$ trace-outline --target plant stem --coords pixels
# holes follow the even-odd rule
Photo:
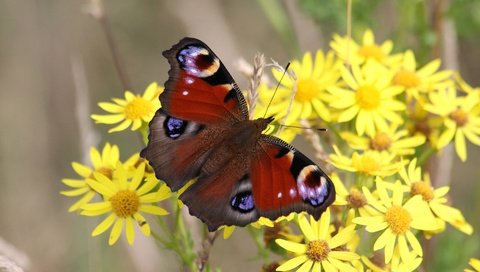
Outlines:
[[[90,14],[99,22],[101,26],[107,41],[108,46],[118,75],[124,90],[131,90],[131,86],[125,71],[123,67],[123,62],[118,51],[116,44],[113,37],[103,4],[102,0],[89,0],[91,9]]]

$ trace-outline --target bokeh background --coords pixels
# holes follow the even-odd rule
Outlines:
[[[87,218],[66,212],[72,200],[58,194],[66,187],[59,181],[66,177],[76,177],[69,164],[73,161],[85,162],[89,145],[103,146],[106,141],[120,145],[123,159],[142,148],[135,133],[106,134],[107,126],[95,125],[89,118],[89,113],[102,113],[95,103],[122,96],[124,90],[117,74],[102,26],[90,15],[92,2],[85,0],[62,1],[54,0],[0,0],[0,255],[7,255],[28,271],[179,271],[175,256],[152,243],[152,239],[139,239],[132,248],[124,242],[108,247],[105,236],[90,238],[90,232],[98,222],[96,218]],[[332,33],[345,34],[345,1],[332,0],[280,1],[263,0],[229,1],[214,0],[196,1],[157,1],[153,0],[131,1],[104,0],[103,4],[114,40],[132,91],[140,93],[152,80],[163,84],[167,77],[168,65],[160,53],[186,35],[202,39],[220,56],[241,87],[246,85],[246,80],[234,67],[235,60],[242,57],[250,62],[257,51],[283,64],[309,50],[326,49]],[[456,65],[468,83],[480,87],[480,21],[480,4],[477,0],[393,1],[366,0],[354,2],[352,29],[355,38],[368,26],[373,29],[378,41],[389,38],[394,41],[397,51],[412,47],[424,62],[449,50],[449,65]],[[475,230],[471,238],[457,231],[448,231],[434,241],[431,259],[431,271],[458,271],[466,266],[468,256],[480,257],[479,219],[480,193],[479,148],[469,145],[468,162],[463,164],[454,156],[451,174],[443,178],[451,181],[451,194],[456,207],[460,208]],[[260,263],[256,261],[253,241],[243,231],[236,231],[229,241],[218,239],[211,253],[211,262],[225,271],[259,271]],[[437,7],[443,10],[440,23],[447,34],[440,49],[435,34]]]

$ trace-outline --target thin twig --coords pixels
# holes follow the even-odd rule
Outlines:
[[[327,153],[325,151],[320,143],[320,138],[317,133],[316,133],[312,130],[310,125],[308,121],[304,119],[302,119],[298,122],[304,127],[303,133],[308,142],[312,145],[313,149],[315,152],[315,158],[323,162],[325,169],[326,172],[329,173],[333,172],[336,168],[328,162],[329,157]]]
[[[249,80],[252,76],[253,78],[254,71],[254,67],[243,58],[238,58],[234,63],[235,68]],[[268,86],[272,86],[272,81],[267,75],[263,73],[260,81],[264,83]],[[265,65],[265,67],[269,66],[270,65]]]
[[[213,232],[209,232],[206,236],[202,244],[202,249],[198,252],[197,265],[199,272],[203,271],[206,266],[208,262],[209,257],[211,248],[213,245],[220,232],[221,231],[217,230]]]
[[[107,17],[105,11],[102,0],[88,0],[89,3],[85,9],[85,11],[94,17],[100,24],[105,35],[112,58],[118,75],[124,90],[132,90],[130,83],[123,67],[123,62],[118,51],[118,49],[114,40]]]
[[[9,272],[24,271],[19,266],[27,269],[30,268],[31,263],[29,257],[25,253],[21,251],[17,248],[0,237],[0,271],[5,271]]]
[[[256,104],[258,100],[258,86],[260,85],[265,65],[265,58],[263,54],[257,53],[254,58],[253,72],[250,78],[249,87],[247,94],[247,102],[250,111],[249,114],[250,119],[253,119],[254,112]]]
[[[293,102],[295,98],[295,96],[297,92],[297,78],[295,72],[292,70],[290,69],[286,71],[289,76],[292,80],[293,84],[292,91],[288,107],[287,108],[286,112],[281,124],[286,124],[286,122],[291,111],[292,105],[293,107]],[[283,130],[286,127],[282,126],[281,125],[276,134],[276,136],[280,135]]]
[[[350,44],[352,39],[351,34],[351,28],[352,8],[352,0],[347,0],[347,36],[346,55],[346,59],[345,61],[347,69],[349,69],[351,64],[350,61]]]

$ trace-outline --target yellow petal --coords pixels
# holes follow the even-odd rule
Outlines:
[[[352,224],[345,228],[341,230],[338,234],[331,238],[328,242],[330,248],[336,248],[344,244],[345,244],[351,240],[355,232],[354,231],[355,225]]]
[[[87,185],[85,180],[66,179],[62,179],[62,183],[70,187],[76,188],[85,187]]]
[[[374,251],[384,248],[391,239],[395,240],[395,236],[390,228],[387,228],[377,239],[374,244],[374,248],[373,246]]]
[[[120,113],[124,112],[125,108],[116,104],[108,102],[102,102],[98,103],[98,106],[104,110],[110,113]]]
[[[298,272],[310,272],[313,264],[314,262],[312,260],[308,259],[307,261],[303,263],[297,271]]]
[[[312,241],[316,239],[318,238],[316,236],[315,238],[314,232],[311,226],[306,218],[303,214],[300,214],[298,217],[298,224],[307,241]]]
[[[155,97],[157,93],[158,85],[156,82],[151,82],[153,83],[149,84],[145,91],[143,95],[143,98],[147,100],[153,100]]]
[[[80,209],[87,203],[91,200],[92,200],[96,193],[92,191],[88,192],[76,202],[71,206],[69,207],[68,212],[71,212],[76,211]]]
[[[125,119],[125,115],[123,114],[119,114],[101,115],[93,114],[90,116],[96,123],[109,124],[114,124],[119,122]]]
[[[413,249],[417,254],[419,257],[423,256],[423,253],[422,248],[419,242],[415,236],[414,236],[412,232],[408,230],[405,235],[406,235],[407,240]]]
[[[122,122],[122,123],[115,127],[109,130],[108,132],[111,133],[125,130],[125,129],[129,127],[132,122],[131,120],[127,119]]]
[[[338,251],[334,250],[336,251],[331,251],[328,256],[339,260],[348,261],[356,260],[360,258],[356,253],[347,251]]]
[[[102,157],[99,152],[95,147],[91,147],[90,150],[90,158],[94,168],[97,169],[101,168],[102,166]]]
[[[275,242],[280,246],[289,251],[302,254],[306,252],[307,247],[305,244],[301,244],[299,243],[286,240],[282,239],[276,239]]]
[[[112,229],[109,238],[109,242],[108,240],[109,245],[113,245],[117,241],[121,234],[123,227],[123,226],[125,219],[123,218],[118,218],[115,222]]]
[[[82,187],[84,188],[79,188],[74,190],[62,191],[60,193],[65,196],[73,197],[74,196],[78,196],[83,194],[89,191],[91,189],[88,187]]]
[[[111,227],[114,222],[116,217],[115,214],[112,213],[107,217],[93,230],[92,235],[93,236],[97,236],[101,234]]]
[[[284,263],[277,268],[276,271],[289,271],[297,267],[308,260],[308,257],[305,255],[300,255],[289,260]]]
[[[144,217],[139,213],[135,213],[133,216],[137,223],[140,228],[141,232],[146,236],[148,236],[151,234],[151,230],[149,225]]]
[[[461,129],[459,129],[456,131],[455,140],[455,149],[457,154],[462,161],[463,162],[465,162],[467,158],[467,152],[466,147],[465,138]]]
[[[72,167],[76,173],[83,177],[88,177],[90,176],[92,172],[91,168],[76,162],[72,162],[71,167],[72,165]]]
[[[139,208],[139,210],[145,212],[156,215],[166,215],[170,213],[164,209],[157,206],[149,205],[141,205]]]
[[[126,227],[125,229],[127,240],[127,242],[131,245],[133,244],[135,237],[134,233],[134,228],[133,219],[130,217],[129,217],[125,219],[126,224],[125,227]]]
[[[395,244],[396,236],[393,236],[393,237],[387,240],[387,244],[386,244],[384,252],[385,252],[385,263],[389,263],[392,258]]]

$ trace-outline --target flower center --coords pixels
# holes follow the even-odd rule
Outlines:
[[[372,58],[378,61],[382,61],[385,57],[385,56],[382,50],[379,46],[375,45],[365,45],[361,47],[360,47],[357,52],[360,55],[365,58]]]
[[[315,240],[308,243],[307,246],[306,254],[309,259],[318,262],[325,260],[328,256],[331,250],[328,244],[325,240]]]
[[[371,139],[370,143],[370,147],[374,150],[381,151],[387,150],[391,147],[392,141],[390,137],[385,133],[381,132],[377,132],[375,136]]]
[[[410,213],[405,209],[402,207],[397,206],[393,206],[389,208],[388,209],[385,215],[386,222],[387,222],[390,228],[395,234],[400,235],[406,233],[409,227],[412,220]]]
[[[434,197],[434,192],[431,186],[429,186],[426,182],[420,181],[416,182],[414,182],[411,187],[411,194],[414,195],[422,195],[423,199],[426,201],[431,201]]]
[[[375,87],[371,85],[364,85],[359,87],[356,91],[356,100],[358,104],[362,109],[369,110],[376,109],[380,104],[380,91]]]
[[[347,200],[350,206],[354,208],[360,208],[366,205],[368,202],[366,198],[363,193],[358,190],[354,189],[352,189],[350,193],[347,197]]]
[[[361,156],[355,153],[352,157],[352,163],[355,168],[356,169],[361,172],[363,172],[369,174],[379,169],[381,165],[375,157],[368,153],[366,153],[362,155]]]
[[[411,88],[416,87],[421,84],[420,78],[413,72],[405,70],[399,70],[395,75],[393,79],[394,84],[403,86],[407,88]]]
[[[119,217],[125,218],[126,217],[131,216],[137,212],[140,204],[139,198],[136,192],[127,190],[119,190],[115,195],[110,198],[110,201],[112,205],[112,209],[115,214]]]
[[[148,101],[141,97],[136,97],[126,105],[125,110],[124,112],[127,119],[133,120],[141,118],[146,116],[152,112],[153,110],[152,104]]]
[[[298,81],[297,88],[297,92],[295,96],[295,100],[299,102],[306,102],[310,101],[322,91],[322,89],[317,81],[309,78],[307,79],[299,79]]]
[[[100,169],[96,169],[96,171],[102,174],[111,180],[112,178],[112,170],[111,168],[103,167],[98,168]],[[92,174],[92,179],[93,177],[93,172]]]
[[[465,125],[468,121],[468,114],[464,111],[461,109],[457,109],[449,114],[449,118],[455,121],[458,127],[461,127]]]

